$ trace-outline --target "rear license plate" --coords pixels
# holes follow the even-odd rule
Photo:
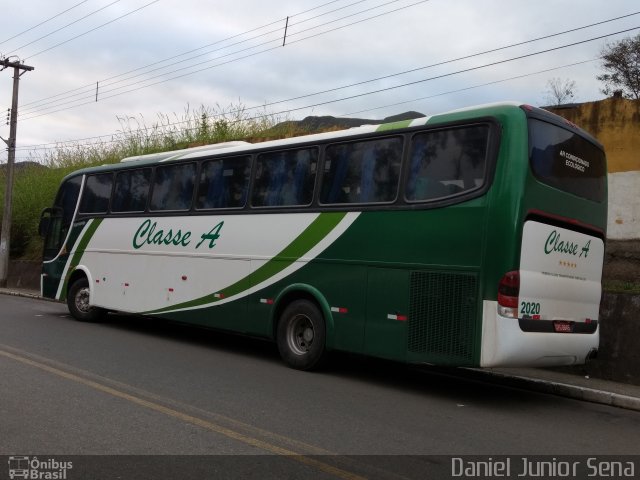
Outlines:
[[[560,333],[571,333],[573,330],[573,322],[563,321],[554,321],[553,323],[555,332]]]

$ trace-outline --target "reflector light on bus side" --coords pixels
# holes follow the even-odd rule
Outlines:
[[[520,275],[519,271],[511,271],[504,274],[499,283],[498,290],[498,313],[502,316],[510,318],[518,318],[518,300],[520,285]]]

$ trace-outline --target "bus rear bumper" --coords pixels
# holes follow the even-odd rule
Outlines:
[[[484,301],[480,363],[480,367],[538,367],[583,364],[589,355],[598,348],[599,340],[599,326],[595,333],[587,334],[525,332],[520,329],[517,319],[502,317],[497,313],[497,301]]]

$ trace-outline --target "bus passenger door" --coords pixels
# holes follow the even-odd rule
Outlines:
[[[409,303],[409,271],[397,269],[377,268],[370,268],[368,272],[367,287],[367,304],[365,334],[365,353],[373,356],[401,361],[405,361],[407,352],[407,326]]]

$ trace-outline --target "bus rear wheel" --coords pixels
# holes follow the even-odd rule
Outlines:
[[[68,308],[72,316],[77,320],[87,322],[94,322],[100,320],[104,312],[101,308],[90,306],[90,291],[88,281],[85,277],[75,280],[68,290],[67,301]]]
[[[307,300],[301,299],[293,302],[286,307],[280,317],[276,334],[278,348],[282,358],[288,366],[301,370],[311,370],[320,366],[325,355],[325,348],[326,330],[324,318],[321,312],[315,304]]]

